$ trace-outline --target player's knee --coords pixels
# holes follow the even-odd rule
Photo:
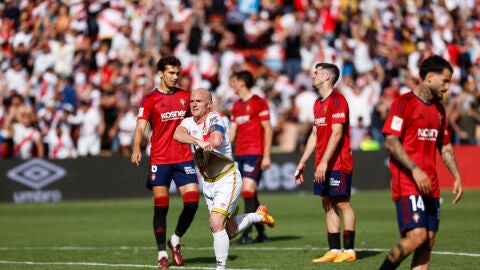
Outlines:
[[[211,230],[213,233],[218,232],[224,229],[225,227],[225,223],[220,219],[216,218],[212,216],[210,216],[209,221],[209,223]]]
[[[199,202],[199,192],[197,191],[188,191],[183,194],[184,210],[190,212],[194,213],[197,211]]]
[[[245,199],[254,198],[255,196],[255,192],[246,190],[245,190],[241,192],[241,195],[243,199]]]
[[[154,200],[154,206],[155,214],[160,215],[167,215],[168,211],[169,203],[169,197],[167,196],[162,196],[160,197],[155,197]]]

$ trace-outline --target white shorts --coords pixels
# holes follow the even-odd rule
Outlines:
[[[237,201],[241,193],[242,187],[242,178],[240,173],[238,169],[233,170],[233,171],[217,181],[212,183],[204,181],[203,184],[203,192],[209,212],[217,212],[223,214],[229,218],[234,211],[237,205]]]

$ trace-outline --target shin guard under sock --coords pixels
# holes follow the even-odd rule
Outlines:
[[[168,212],[169,204],[169,197],[167,196],[162,197],[154,198],[154,210],[153,225],[154,233],[157,245],[158,251],[166,250],[166,217]]]
[[[181,238],[185,233],[191,224],[198,208],[199,200],[199,192],[195,191],[184,192],[183,198],[184,206],[182,211],[178,219],[177,225],[175,230],[175,234]]]

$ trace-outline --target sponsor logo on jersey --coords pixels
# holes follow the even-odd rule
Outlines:
[[[418,129],[418,137],[416,137],[420,140],[435,141],[436,141],[438,136],[438,130],[434,129]]]
[[[242,124],[248,122],[249,122],[250,118],[250,116],[248,115],[245,115],[241,116],[236,117],[236,119],[235,120],[237,124]]]
[[[265,110],[261,112],[260,111],[259,116],[263,117],[269,115],[269,111],[267,110]]]
[[[319,118],[315,118],[314,123],[315,126],[325,126],[326,124],[326,117],[321,117]]]
[[[399,131],[402,129],[403,121],[403,119],[397,116],[393,116],[392,123],[391,121],[391,126],[390,126],[392,130]]]
[[[345,113],[341,112],[343,113],[336,113],[332,115],[332,118],[335,119],[344,119],[345,117]]]
[[[183,111],[176,111],[164,112],[160,114],[161,116],[162,121],[175,120],[179,119],[183,119],[184,117],[186,112],[182,110]]]

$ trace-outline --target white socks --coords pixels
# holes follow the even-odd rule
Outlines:
[[[163,251],[159,251],[158,254],[158,261],[160,261],[160,259],[164,257],[168,259],[168,255],[166,251],[165,250]]]
[[[181,242],[180,241],[181,238],[174,233],[171,237],[170,240],[171,243],[173,247],[177,247],[175,246],[177,245]]]
[[[217,265],[217,269],[225,269],[228,256],[229,246],[229,238],[225,229],[215,233],[212,233],[213,237],[213,242],[214,250],[216,258]]]
[[[249,227],[253,224],[256,223],[261,222],[263,221],[263,217],[261,214],[253,213],[248,213],[246,214],[238,215],[235,217],[238,225],[238,233],[242,232],[244,230]]]

